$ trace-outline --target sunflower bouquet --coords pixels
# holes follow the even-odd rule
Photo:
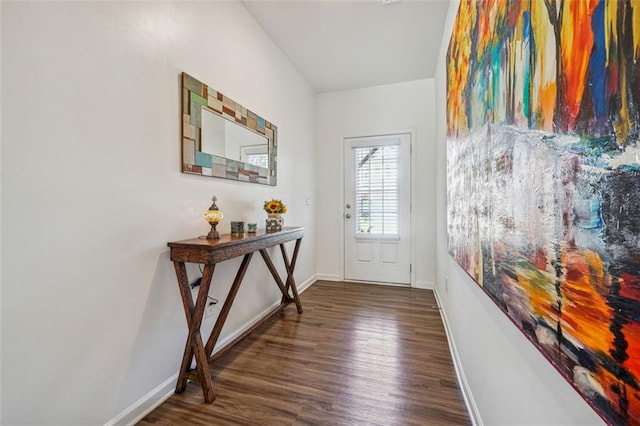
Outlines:
[[[274,213],[279,214],[283,214],[287,212],[287,208],[286,206],[281,200],[277,199],[273,199],[264,202],[263,208],[266,212],[270,214]]]

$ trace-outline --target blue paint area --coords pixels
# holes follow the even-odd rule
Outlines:
[[[212,167],[212,155],[198,151],[196,151],[195,156],[195,161],[196,165],[209,168]]]
[[[619,167],[619,169],[631,171],[640,171],[640,164],[624,164]]]
[[[261,117],[258,116],[256,117],[257,121],[257,125],[264,128],[265,126],[265,119]]]
[[[594,133],[598,135],[605,134],[607,125],[607,108],[606,85],[606,57],[604,7],[604,0],[601,0],[595,8],[592,18],[592,29],[594,37],[594,43],[589,64],[589,86],[591,90],[595,116]]]
[[[485,105],[485,110],[495,105],[501,105],[500,97],[506,95],[500,92],[500,83],[502,74],[501,69],[503,54],[504,50],[502,44],[496,44],[493,48],[489,57],[489,61],[488,68],[492,79],[491,84],[491,92],[490,96],[492,97],[491,102]],[[492,122],[499,122],[498,118],[506,119],[506,117],[501,114],[499,118],[494,111],[493,113]],[[485,83],[484,91],[489,90],[488,89]],[[489,81],[489,79],[485,79],[485,81]]]
[[[530,12],[523,12],[523,29],[522,36],[524,45],[524,49],[528,54],[525,59],[524,68],[524,79],[523,83],[524,91],[523,95],[524,115],[528,120],[531,116],[530,111],[530,79],[531,71],[530,56],[531,52],[530,48],[531,40],[531,27]]]
[[[529,21],[529,44],[530,66],[535,68],[538,57],[537,58],[536,44],[535,33],[532,32],[531,28],[531,24]],[[537,115],[535,112],[535,105],[532,109],[530,105],[529,124],[529,129],[537,129]],[[529,99],[531,100],[531,96]]]
[[[574,223],[577,228],[588,230],[602,229],[603,225],[602,216],[601,214],[602,210],[602,198],[596,195],[589,199],[579,199],[574,201],[575,205],[574,209],[575,219]]]
[[[612,169],[605,159],[608,157],[616,157],[619,153],[619,149],[614,137],[610,135],[598,137],[582,137],[577,143],[560,147],[555,146],[559,153],[563,151],[569,153],[577,154],[581,156],[581,160],[584,164],[604,169]],[[555,144],[554,140],[555,136],[541,138],[550,146]]]

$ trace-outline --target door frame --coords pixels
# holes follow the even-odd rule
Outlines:
[[[410,138],[410,231],[411,238],[410,247],[410,261],[411,265],[410,280],[410,288],[416,288],[416,268],[415,257],[416,251],[415,222],[414,207],[416,204],[415,184],[416,162],[416,151],[415,147],[416,133],[415,129],[404,129],[403,130],[372,132],[365,132],[358,134],[343,135],[341,138],[340,171],[340,198],[342,202],[340,210],[340,267],[340,281],[345,281],[345,255],[344,206],[346,202],[345,197],[345,151],[344,147],[347,139],[359,138],[392,136],[402,134],[408,134]],[[381,285],[388,285],[407,286],[399,284],[370,282],[371,283]],[[349,280],[349,282],[363,282],[370,283],[367,281],[363,281]]]

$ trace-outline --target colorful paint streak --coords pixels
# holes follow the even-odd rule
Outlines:
[[[449,252],[607,423],[615,425],[640,425],[640,63],[640,0],[462,0],[449,46],[447,68],[447,128],[448,224]]]

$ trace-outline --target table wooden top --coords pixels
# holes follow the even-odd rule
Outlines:
[[[218,239],[195,238],[167,243],[169,247],[211,248],[211,249],[220,248],[230,245],[240,244],[261,239],[279,237],[285,236],[290,237],[291,240],[296,239],[297,235],[290,234],[303,234],[305,227],[283,227],[281,231],[266,232],[265,230],[259,230],[255,233],[233,234],[224,234]]]
[[[251,252],[256,251],[304,237],[304,227],[283,227],[282,231],[268,232],[259,229],[256,233],[232,234],[224,234],[218,239],[195,238],[167,243],[171,250],[171,260],[199,263],[214,263]]]

